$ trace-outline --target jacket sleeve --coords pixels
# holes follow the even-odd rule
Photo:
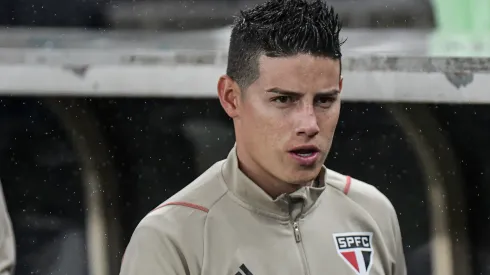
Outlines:
[[[168,233],[146,225],[137,227],[127,247],[123,258],[120,275],[145,275],[149,274],[156,275],[188,275],[189,273],[186,262],[178,246],[178,242]]]
[[[1,185],[0,182],[0,275],[11,275],[14,273],[15,257],[15,242],[11,223],[9,215],[7,209]]]
[[[393,217],[392,222],[393,220],[394,236],[394,245],[395,243],[394,252],[394,256],[396,263],[395,261],[394,271],[393,275],[405,275],[407,274],[407,270],[404,252],[402,239],[400,227],[397,216],[395,211],[393,211]]]

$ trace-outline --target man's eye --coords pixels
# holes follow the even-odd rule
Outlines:
[[[321,97],[317,99],[317,104],[323,107],[328,107],[337,99],[333,97]]]
[[[289,96],[279,96],[272,99],[273,103],[274,102],[283,104],[292,102],[294,100]]]

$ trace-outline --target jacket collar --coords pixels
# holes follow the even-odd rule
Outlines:
[[[248,208],[256,212],[283,219],[297,219],[299,216],[307,214],[313,207],[325,189],[325,177],[327,169],[323,166],[315,186],[306,186],[301,188],[290,194],[284,194],[274,199],[265,192],[241,171],[238,166],[238,160],[236,152],[236,145],[230,152],[221,169],[224,180],[230,192],[243,204]]]

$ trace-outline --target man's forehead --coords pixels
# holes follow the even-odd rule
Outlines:
[[[268,57],[264,55],[260,56],[259,61],[259,67],[260,73],[268,77],[278,77],[294,75],[311,75],[328,77],[332,75],[340,76],[340,61],[327,57],[318,57],[306,54],[299,54],[294,56],[282,57]]]
[[[298,55],[290,57],[268,57],[264,56],[260,58],[260,73],[258,83],[262,88],[267,89],[278,87],[285,90],[300,91],[306,92],[312,90],[318,91],[325,90],[330,90],[338,88],[340,80],[340,61],[325,57],[316,57],[309,55]]]
[[[291,90],[278,87],[272,87],[274,88],[265,89],[266,94],[267,93],[271,93],[280,95],[293,96],[302,96],[306,94],[307,92],[302,91],[298,90]],[[337,87],[333,86],[332,88],[326,88],[318,90],[311,91],[310,94],[316,95],[331,96],[337,96],[340,92],[341,91]]]

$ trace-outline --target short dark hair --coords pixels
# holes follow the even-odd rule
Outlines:
[[[346,41],[340,41],[339,36],[342,26],[339,16],[334,9],[321,0],[310,1],[306,0],[270,0],[265,3],[241,12],[235,21],[231,34],[228,56],[227,75],[237,82],[240,87],[244,89],[254,82],[259,76],[259,56],[264,55],[270,57],[286,57],[301,54],[309,54],[319,57],[326,57],[341,60],[341,45]]]

